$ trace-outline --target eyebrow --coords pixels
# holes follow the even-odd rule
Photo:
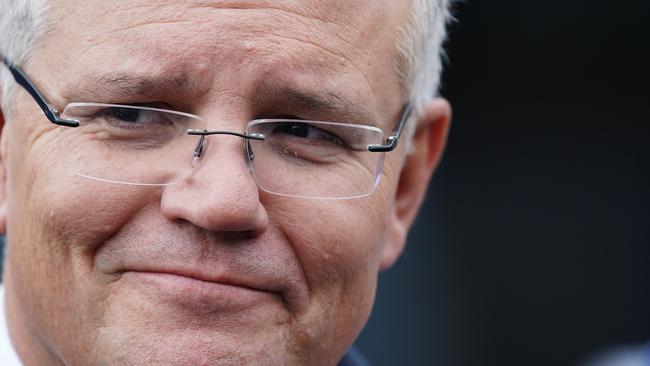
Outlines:
[[[86,96],[93,98],[104,98],[108,97],[120,99],[128,99],[136,96],[145,97],[158,97],[168,93],[173,90],[187,90],[191,84],[186,75],[170,76],[165,77],[137,75],[120,72],[113,72],[105,74],[84,76],[76,86],[76,90]]]
[[[376,122],[369,118],[368,113],[362,108],[358,108],[356,103],[338,94],[324,90],[314,91],[302,89],[287,85],[278,85],[274,83],[262,82],[255,92],[254,100],[261,103],[265,100],[272,99],[279,99],[299,110],[315,112],[317,115],[334,116],[341,122],[347,122],[362,123],[376,127]]]

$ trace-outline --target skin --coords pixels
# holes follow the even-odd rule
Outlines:
[[[406,142],[387,156],[380,184],[370,197],[347,200],[315,200],[276,196],[258,190],[241,155],[242,139],[221,136],[189,180],[162,188],[136,188],[87,180],[66,172],[75,143],[74,131],[49,124],[30,97],[21,91],[10,119],[2,116],[0,226],[7,235],[8,249],[4,275],[7,317],[14,345],[25,365],[242,365],[336,365],[363,327],[373,305],[378,271],[390,267],[402,251],[408,231],[418,211],[432,173],[442,153],[450,119],[450,106],[440,98],[429,103],[418,117],[413,154],[405,155]],[[241,131],[246,120],[291,114],[307,118],[334,120],[344,112],[297,106],[283,91],[287,88],[337,95],[361,121],[373,121],[389,132],[406,102],[394,65],[396,35],[408,16],[408,4],[394,1],[136,1],[59,1],[52,11],[53,28],[23,68],[58,109],[73,101],[122,103],[161,102],[173,108],[207,117],[210,129]],[[172,87],[146,88],[146,93],[118,97],[103,86],[108,72],[157,78],[172,77]]]

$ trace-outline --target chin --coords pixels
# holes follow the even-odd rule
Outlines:
[[[248,334],[244,332],[225,334],[217,330],[196,329],[189,325],[186,329],[154,333],[149,330],[139,329],[132,332],[125,332],[125,328],[115,329],[107,328],[103,329],[98,338],[99,348],[106,351],[93,353],[94,360],[85,360],[79,364],[121,365],[161,365],[187,366],[210,365],[295,365],[302,364],[291,357],[281,334],[274,334],[267,332],[255,334]]]
[[[114,287],[113,292],[106,300],[107,304],[100,326],[95,329],[96,335],[91,358],[77,364],[122,365],[294,365],[303,364],[294,360],[286,334],[290,334],[291,318],[284,307],[273,296],[251,296],[249,300],[232,303],[220,301],[203,294],[193,297],[172,296],[168,291],[161,291],[159,287],[148,284],[137,286],[125,285]]]

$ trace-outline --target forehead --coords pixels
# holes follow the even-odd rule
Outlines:
[[[160,1],[140,0],[118,1],[88,1],[58,0],[53,8],[54,29],[45,45],[49,61],[55,60],[59,69],[76,71],[65,74],[66,80],[59,81],[70,89],[84,81],[112,75],[144,74],[150,79],[162,74],[169,75],[197,93],[214,92],[214,86],[218,85],[217,93],[239,89],[238,94],[249,94],[242,89],[251,89],[263,79],[268,86],[289,80],[307,89],[321,87],[331,93],[346,93],[345,98],[369,101],[379,109],[396,96],[386,92],[400,89],[394,61],[397,32],[408,15],[408,2],[389,0],[350,1],[346,0],[322,1]]]

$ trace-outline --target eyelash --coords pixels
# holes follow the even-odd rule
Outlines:
[[[266,118],[279,119],[298,120],[305,120],[305,118],[294,115],[282,114],[278,115],[272,115],[268,117],[263,117]]]

